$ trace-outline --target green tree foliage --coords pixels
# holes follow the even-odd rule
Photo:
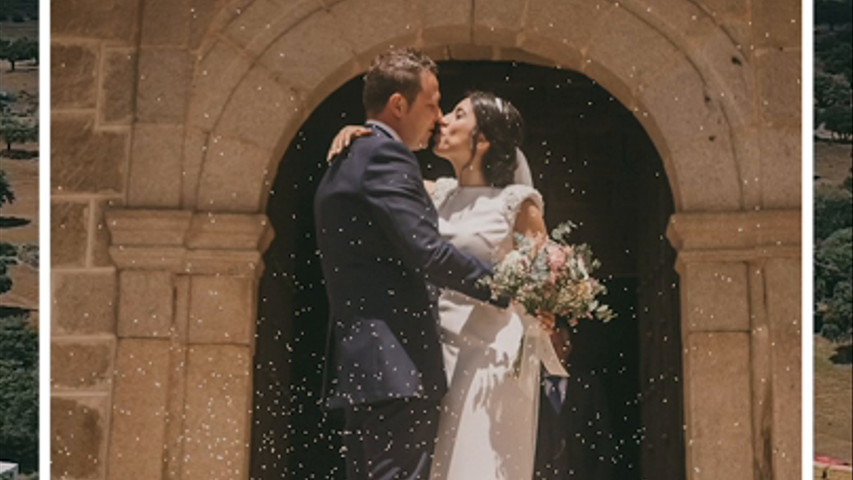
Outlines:
[[[832,26],[847,24],[853,22],[853,0],[815,0],[814,21],[816,25],[826,24]]]
[[[8,203],[12,203],[15,201],[15,197],[10,185],[7,180],[5,171],[0,170],[0,207]]]
[[[38,61],[38,42],[24,37],[12,41],[0,40],[0,59],[4,59],[10,62],[12,73],[16,68],[16,63],[21,61],[33,59]]]
[[[0,446],[4,459],[12,460],[20,464],[23,471],[34,471],[38,465],[38,336],[36,331],[29,325],[25,316],[14,316],[0,317]]]
[[[11,151],[13,144],[20,143],[33,142],[38,140],[38,124],[30,124],[23,120],[19,117],[5,112],[0,118],[0,138],[6,143],[7,151]]]
[[[821,334],[831,340],[837,342],[846,342],[851,340],[851,300],[851,272],[853,272],[853,228],[848,227],[835,232],[815,247],[815,296],[817,300],[817,311],[822,320]]]
[[[816,188],[814,195],[814,228],[815,244],[828,237],[837,230],[849,227],[853,224],[853,199],[850,192],[844,189],[832,188]]]
[[[0,242],[0,294],[4,293],[10,290],[12,285],[11,279],[8,275],[8,266],[15,263],[17,256],[17,251],[14,246],[5,242]],[[0,170],[0,207],[7,203],[12,203],[15,199],[14,194],[6,178],[5,171]]]
[[[18,252],[15,246],[6,242],[0,242],[0,294],[8,292],[12,286],[12,281],[8,274],[8,267],[17,264],[18,260]]]
[[[814,54],[815,71],[814,84],[815,125],[822,125],[832,132],[835,140],[849,141],[853,139],[853,94],[853,40],[853,0],[818,0],[815,4],[815,31]]]

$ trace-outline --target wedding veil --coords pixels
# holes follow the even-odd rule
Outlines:
[[[525,156],[520,148],[516,148],[516,152],[517,166],[514,174],[513,183],[525,185],[533,187],[533,183],[532,174]]]

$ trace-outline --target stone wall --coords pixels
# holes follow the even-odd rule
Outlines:
[[[498,0],[487,2],[440,0],[218,0],[64,0],[52,2],[52,401],[53,477],[71,479],[136,478],[246,478],[256,279],[269,231],[262,213],[277,164],[299,125],[322,99],[364,68],[375,54],[391,45],[418,45],[438,59],[516,60],[577,70],[595,79],[635,113],[661,153],[678,211],[669,236],[679,251],[685,359],[685,402],[688,478],[795,478],[799,476],[799,427],[784,419],[799,418],[799,377],[800,3],[793,0],[625,0]]]

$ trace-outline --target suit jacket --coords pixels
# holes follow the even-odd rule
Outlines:
[[[314,201],[317,238],[330,307],[330,328],[327,345],[324,395],[330,408],[408,397],[440,399],[446,391],[446,381],[438,335],[437,290],[431,284],[456,290],[486,302],[490,295],[488,288],[478,285],[475,280],[492,272],[489,265],[460,252],[439,237],[437,213],[425,189],[417,160],[407,147],[378,125],[374,125],[372,134],[354,140],[347,152],[332,163],[318,186]]]

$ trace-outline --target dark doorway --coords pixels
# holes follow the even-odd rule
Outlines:
[[[609,290],[606,300],[619,316],[608,325],[581,324],[573,333],[572,369],[606,394],[606,405],[596,406],[611,419],[611,435],[617,448],[611,460],[616,466],[615,479],[684,478],[683,412],[681,378],[681,343],[677,277],[673,269],[675,254],[663,235],[673,208],[672,197],[660,157],[637,119],[604,89],[578,72],[508,62],[443,62],[439,64],[443,107],[446,112],[470,89],[489,90],[513,102],[525,117],[527,134],[524,150],[546,204],[546,222],[552,227],[569,218],[579,225],[574,241],[589,243],[603,264],[599,273]],[[265,255],[266,267],[260,283],[254,379],[255,389],[252,446],[252,478],[344,478],[339,436],[341,419],[321,411],[320,400],[327,308],[314,237],[312,206],[314,189],[325,169],[325,152],[334,134],[343,126],[364,121],[360,98],[362,83],[358,76],[334,92],[314,111],[293,140],[281,162],[266,210],[277,236]],[[418,154],[426,179],[453,174],[447,162],[424,152]]]

